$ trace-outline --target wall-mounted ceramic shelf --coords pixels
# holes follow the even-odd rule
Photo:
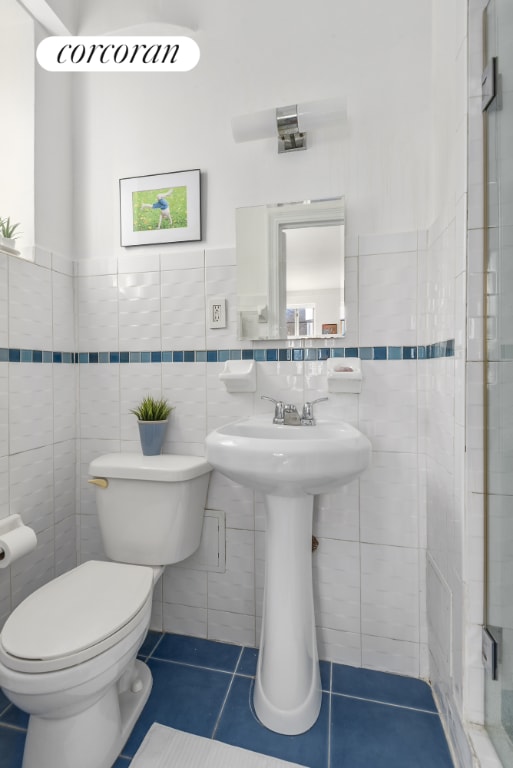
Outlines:
[[[225,385],[227,391],[231,393],[246,392],[256,392],[256,366],[254,360],[229,360],[225,362],[223,371],[219,374],[219,378]]]
[[[358,358],[329,358],[327,361],[327,371],[328,391],[338,393],[361,393],[362,381],[361,360]]]

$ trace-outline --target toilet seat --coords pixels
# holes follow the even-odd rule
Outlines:
[[[89,561],[39,588],[17,607],[8,619],[0,635],[0,660],[6,667],[20,672],[39,673],[66,669],[81,663],[101,653],[119,642],[147,617],[147,604],[151,601],[154,581],[152,567],[99,561]]]

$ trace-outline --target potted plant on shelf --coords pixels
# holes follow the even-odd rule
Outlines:
[[[169,405],[167,400],[162,398],[155,398],[149,395],[142,399],[140,403],[134,408],[129,411],[137,417],[142,450],[144,455],[159,455],[161,452],[169,416],[174,407]]]
[[[0,219],[0,244],[12,250],[15,250],[15,242],[21,233],[17,231],[20,225],[19,223],[11,223],[10,216],[5,219]]]

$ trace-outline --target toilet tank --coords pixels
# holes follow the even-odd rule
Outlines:
[[[89,464],[90,482],[96,483],[96,504],[105,553],[112,561],[145,565],[164,565],[179,562],[189,556],[199,547],[211,467],[203,458],[193,456],[171,455],[146,456],[130,453],[117,453],[99,456]]]

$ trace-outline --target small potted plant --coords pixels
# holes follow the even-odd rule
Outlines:
[[[155,398],[147,394],[135,408],[129,411],[137,417],[141,443],[142,451],[144,455],[159,455],[161,452],[170,413],[174,409],[169,404],[167,400],[162,398]]]
[[[13,249],[15,248],[15,242],[17,237],[19,237],[21,233],[17,231],[20,225],[19,223],[11,223],[10,217],[4,219],[0,219],[0,243],[8,248]]]

